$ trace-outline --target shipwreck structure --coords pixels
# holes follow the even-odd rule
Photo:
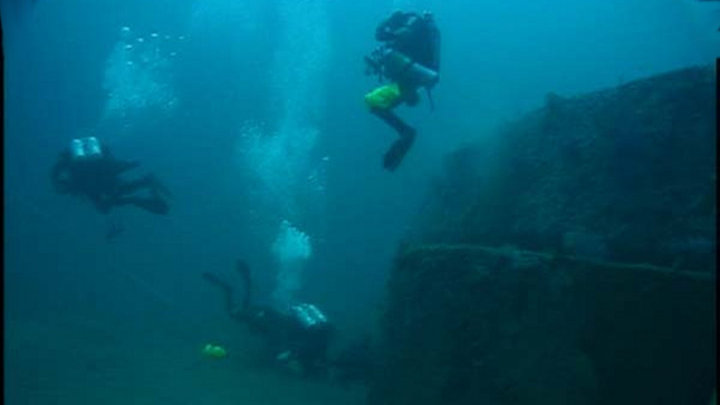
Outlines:
[[[668,73],[590,94],[569,98],[548,94],[546,105],[504,128],[492,141],[465,147],[448,157],[445,171],[424,208],[410,242],[399,250],[389,283],[379,348],[380,358],[368,399],[373,405],[474,404],[708,404],[716,386],[716,104],[714,69],[698,67]]]

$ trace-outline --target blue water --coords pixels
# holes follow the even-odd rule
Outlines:
[[[341,388],[330,384],[306,381],[252,365],[251,357],[260,344],[223,314],[221,299],[199,276],[204,271],[230,272],[237,257],[247,260],[257,281],[259,300],[271,301],[280,294],[317,303],[337,325],[341,341],[376,332],[376,318],[381,308],[385,281],[397,245],[416,223],[418,210],[447,153],[467,142],[492,135],[494,128],[541,105],[548,91],[571,96],[686,66],[711,64],[720,49],[720,4],[685,0],[530,1],[494,2],[475,1],[185,0],[93,0],[37,1],[31,6],[2,0],[2,17],[5,60],[5,232],[5,398],[9,404],[159,403],[362,404],[362,387]],[[443,36],[441,80],[434,93],[436,109],[432,114],[426,104],[399,112],[419,129],[418,141],[395,174],[382,170],[380,158],[396,135],[366,112],[361,97],[377,83],[363,74],[362,56],[374,47],[373,34],[376,23],[395,8],[432,9]],[[140,160],[140,172],[155,172],[173,192],[171,213],[163,218],[125,207],[104,216],[82,201],[54,194],[47,174],[57,154],[73,137],[96,135],[121,158]],[[276,246],[285,220],[307,238],[300,265],[287,266]],[[208,340],[223,343],[232,355],[225,361],[208,361],[199,351]],[[125,231],[109,243],[104,236],[111,224],[121,224]]]

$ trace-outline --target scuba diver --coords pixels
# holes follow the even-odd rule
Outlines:
[[[236,268],[244,285],[244,293],[239,304],[235,304],[235,293],[231,285],[216,274],[206,272],[202,275],[205,280],[220,288],[224,296],[226,310],[233,319],[248,326],[252,332],[263,337],[269,354],[273,356],[274,360],[298,371],[304,375],[315,375],[327,368],[327,351],[334,329],[322,312],[312,304],[302,303],[291,305],[285,312],[266,306],[258,306],[251,303],[251,295],[252,287],[249,267],[243,260],[237,260]]]
[[[431,108],[433,104],[430,91],[439,81],[440,43],[440,34],[430,12],[419,13],[396,11],[388,18],[380,23],[376,30],[375,39],[383,43],[366,58],[366,74],[376,75],[381,82],[387,78],[391,83],[379,87],[365,95],[365,100],[371,112],[398,132],[399,138],[384,155],[383,165],[386,170],[393,171],[397,168],[414,141],[416,130],[398,117],[392,110],[402,103],[412,106],[418,105],[419,99],[418,89],[422,86],[426,89]]]
[[[165,199],[170,194],[167,190],[154,176],[150,174],[135,180],[123,180],[119,176],[124,172],[140,166],[138,162],[132,161],[126,161],[115,159],[106,146],[101,146],[98,140],[94,137],[72,139],[70,148],[61,152],[51,172],[51,180],[57,193],[81,196],[88,198],[99,212],[106,214],[114,207],[128,205],[133,205],[154,214],[163,215],[168,214],[169,206]],[[138,196],[134,194],[144,189],[148,190],[150,196]]]

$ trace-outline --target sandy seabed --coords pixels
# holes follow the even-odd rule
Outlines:
[[[327,381],[308,380],[270,368],[258,368],[241,355],[220,360],[205,358],[200,354],[198,343],[154,333],[144,337],[122,338],[91,325],[43,323],[35,321],[5,321],[5,403],[13,405],[26,404],[80,405],[85,404],[184,404],[303,405],[308,404],[359,405],[364,403],[365,394],[363,386],[340,387]]]

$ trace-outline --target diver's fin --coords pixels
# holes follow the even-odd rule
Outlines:
[[[145,177],[145,178],[149,185],[151,191],[154,196],[158,197],[169,198],[173,197],[172,193],[169,190],[157,177],[151,174]]]
[[[231,290],[231,289],[227,282],[221,279],[218,275],[208,272],[203,272],[202,277],[207,281],[225,290]]]
[[[223,292],[225,300],[226,311],[230,314],[232,314],[234,310],[233,303],[233,291],[230,285],[225,281],[221,279],[218,275],[209,272],[205,272],[201,274],[205,280],[219,287]]]
[[[396,170],[409,150],[413,143],[415,136],[415,132],[413,129],[411,132],[407,132],[396,141],[384,155],[383,164],[384,168],[390,171]]]

